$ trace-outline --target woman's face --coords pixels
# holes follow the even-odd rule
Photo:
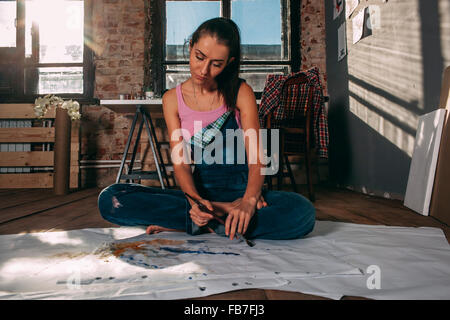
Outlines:
[[[218,75],[223,71],[227,64],[229,55],[229,48],[226,46],[217,42],[216,38],[207,35],[203,35],[190,49],[190,70],[193,82],[199,85],[211,84]]]

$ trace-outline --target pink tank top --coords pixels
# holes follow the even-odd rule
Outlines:
[[[209,111],[197,111],[192,109],[185,104],[183,97],[180,83],[176,88],[178,107],[178,112],[182,129],[184,139],[187,141],[198,131],[205,127],[219,118],[219,117],[228,110],[225,104],[213,110]],[[236,121],[241,129],[240,117],[239,112],[240,111],[236,110]]]

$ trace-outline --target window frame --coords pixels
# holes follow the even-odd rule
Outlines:
[[[93,0],[84,0],[84,27],[83,62],[77,63],[39,63],[35,54],[30,58],[25,57],[25,0],[16,0],[17,8],[17,18],[16,45],[13,60],[16,64],[16,72],[12,81],[12,92],[8,93],[0,93],[0,103],[33,103],[37,97],[42,96],[42,94],[25,94],[25,87],[26,83],[30,84],[36,88],[38,79],[32,79],[31,76],[25,79],[25,69],[29,68],[50,67],[83,67],[83,94],[73,93],[58,93],[57,95],[64,99],[74,99],[83,104],[94,104],[98,100],[94,98],[94,81],[95,76],[94,69],[94,54],[91,48],[87,45],[88,39],[92,39],[92,32],[91,34]],[[0,53],[0,57],[8,51],[4,48]],[[37,51],[33,47],[32,51]]]
[[[166,74],[165,70],[167,65],[188,65],[190,61],[182,60],[166,60],[166,29],[167,24],[166,13],[166,0],[153,0],[159,12],[160,17],[153,16],[152,24],[155,32],[161,35],[152,43],[157,43],[153,47],[159,48],[153,50],[152,59],[151,77],[153,80],[153,88],[156,94],[161,95],[168,89],[165,88]],[[296,72],[300,71],[301,60],[300,47],[300,16],[301,0],[286,0],[287,8],[285,5],[280,9],[284,10],[284,16],[289,16],[289,23],[287,28],[290,50],[290,56],[288,60],[241,60],[241,67],[254,65],[261,66],[289,66],[292,72]],[[217,0],[221,2],[221,16],[231,18],[231,0]],[[255,91],[256,99],[260,99],[262,92]]]

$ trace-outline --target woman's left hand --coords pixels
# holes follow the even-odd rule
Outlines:
[[[264,207],[267,207],[268,205],[263,196],[261,194],[258,200],[256,206],[258,210]]]
[[[232,241],[237,231],[241,234],[245,234],[250,221],[254,214],[256,209],[257,203],[257,199],[249,199],[239,198],[231,203],[231,207],[228,211],[228,215],[225,224],[225,232],[227,236],[229,236]]]

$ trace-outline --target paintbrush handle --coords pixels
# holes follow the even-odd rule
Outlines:
[[[195,202],[197,204],[201,211],[203,211],[212,215],[217,220],[222,224],[226,224],[224,222],[216,213],[209,209],[202,203],[198,200],[189,195],[190,194],[185,193],[185,195]],[[236,231],[236,235],[240,238],[246,241],[246,242],[249,246],[253,246],[254,245],[253,242],[252,242],[244,237],[241,233],[237,232]]]
[[[198,200],[189,195],[190,194],[185,193],[185,195],[197,204],[201,211],[203,211],[212,215],[217,220],[222,224],[225,224],[221,217],[219,216],[213,211],[209,209],[202,203]]]

